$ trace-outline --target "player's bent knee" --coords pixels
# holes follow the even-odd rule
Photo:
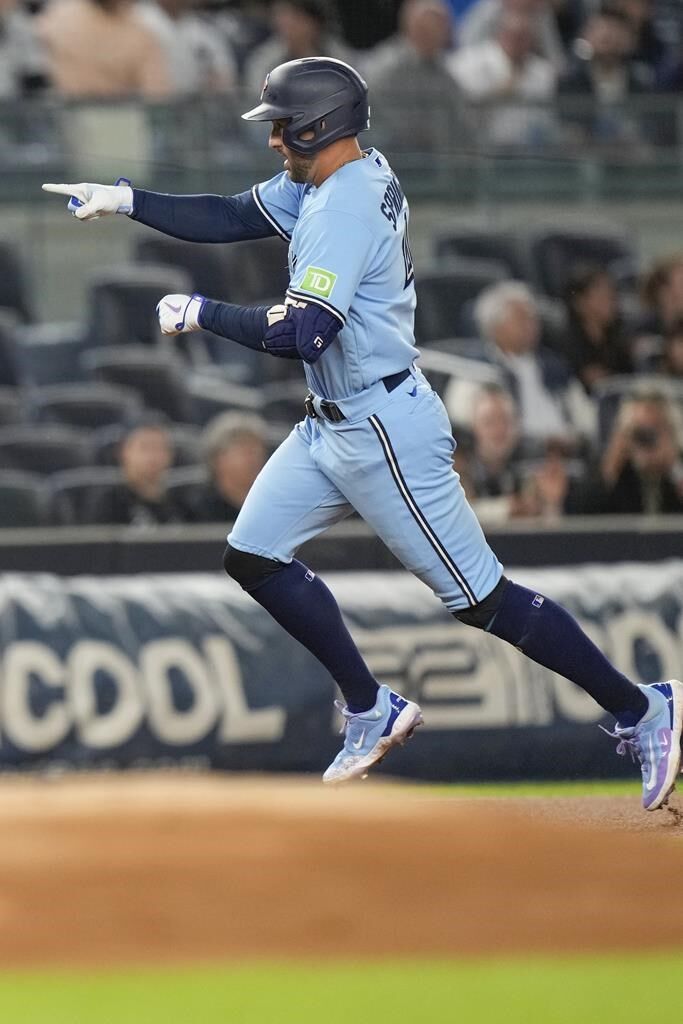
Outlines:
[[[485,629],[489,626],[500,606],[505,591],[510,581],[503,575],[494,589],[488,596],[474,606],[457,612],[453,612],[454,617],[465,624],[481,629]]]
[[[226,573],[240,585],[244,590],[249,591],[255,590],[276,572],[284,568],[285,563],[248,552],[243,551],[228,544],[224,552],[223,563]]]

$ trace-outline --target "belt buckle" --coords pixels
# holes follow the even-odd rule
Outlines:
[[[314,404],[314,396],[310,391],[306,396],[304,401],[304,405],[306,413],[309,417],[313,419],[318,417]]]

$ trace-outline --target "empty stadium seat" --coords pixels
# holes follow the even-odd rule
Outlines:
[[[226,300],[241,303],[264,303],[266,296],[277,296],[277,301],[282,302],[289,284],[288,255],[286,244],[280,237],[240,242],[226,247],[225,251],[226,265],[226,280],[224,291]]]
[[[527,235],[526,240],[533,281],[539,289],[554,298],[563,297],[573,267],[582,263],[595,264],[614,271],[618,278],[634,273],[637,265],[637,253],[623,232],[616,229],[580,229],[568,230],[553,227],[546,229],[537,229]]]
[[[15,424],[20,422],[23,418],[23,406],[21,393],[18,388],[8,387],[0,387],[0,426]]]
[[[88,341],[86,332],[83,326],[77,323],[57,323],[23,327],[19,327],[16,334],[16,347],[15,351],[18,383],[25,386],[37,386],[78,381],[84,376],[80,361],[81,357],[87,346]]]
[[[466,332],[461,329],[462,322],[466,320],[467,304],[476,298],[483,289],[506,278],[505,269],[489,260],[466,262],[420,276],[417,281],[416,336],[418,342],[424,344],[435,340],[457,336]]]
[[[98,348],[84,353],[82,360],[84,368],[94,378],[136,391],[147,406],[165,413],[171,420],[186,421],[188,406],[181,367],[171,353],[161,348],[154,349],[144,345],[129,345]]]
[[[180,270],[187,275],[191,283],[191,292],[196,291],[207,297],[222,299],[229,289],[226,262],[224,256],[224,247],[213,244],[201,244],[155,235],[138,239],[135,248],[135,258],[140,262],[156,265],[171,266]]]
[[[25,276],[23,272],[20,258],[15,246],[10,241],[1,241],[0,246],[0,307],[12,310],[20,321],[27,322],[31,319],[31,312],[29,303]]]
[[[189,411],[191,422],[203,425],[220,413],[228,411],[261,412],[263,405],[263,397],[259,389],[236,385],[209,374],[195,373],[188,379],[188,389]]]
[[[91,381],[82,383],[47,386],[30,391],[29,404],[31,419],[42,422],[57,422],[79,427],[95,428],[120,422],[142,411],[142,404],[138,394],[130,389],[111,384]]]
[[[55,525],[71,525],[86,524],[88,520],[88,509],[102,491],[114,485],[123,485],[121,472],[118,468],[106,466],[87,466],[52,474],[47,481],[50,521]]]
[[[480,259],[493,260],[504,267],[509,278],[524,280],[529,277],[530,269],[525,248],[516,232],[508,231],[499,231],[483,228],[464,228],[452,229],[446,234],[437,237],[434,242],[436,260],[451,259]]]
[[[41,526],[47,522],[47,501],[42,478],[36,474],[17,470],[1,469],[0,474],[0,528],[15,528]]]
[[[19,382],[19,370],[17,360],[18,329],[19,325],[16,315],[12,310],[0,309],[0,386],[16,386]]]
[[[48,474],[85,465],[90,460],[92,451],[88,436],[74,428],[61,425],[34,424],[0,427],[0,467],[40,474]]]
[[[91,343],[102,346],[137,344],[156,345],[161,337],[156,312],[157,303],[167,293],[192,293],[192,281],[188,274],[175,267],[132,264],[113,267],[99,272],[90,279],[88,298],[89,307],[88,320],[88,330]]]

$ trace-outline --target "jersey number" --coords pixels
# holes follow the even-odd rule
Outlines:
[[[405,268],[405,278],[404,291],[414,280],[414,269],[413,258],[409,239],[408,220],[408,214],[406,210],[405,215],[405,226],[402,244],[402,248]]]

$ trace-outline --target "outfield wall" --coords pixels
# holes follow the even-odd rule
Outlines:
[[[333,710],[334,687],[325,670],[228,579],[207,575],[60,578],[55,575],[7,575],[0,578],[0,639],[2,663],[0,690],[0,768],[133,767],[186,763],[236,770],[319,771],[339,747],[338,717]],[[421,583],[403,573],[331,574],[324,576],[338,596],[355,638],[378,677],[421,702],[427,720],[417,739],[395,754],[387,766],[395,773],[433,779],[599,776],[633,772],[613,753],[613,745],[596,727],[603,719],[597,706],[572,684],[530,663],[511,646],[453,621]],[[623,671],[645,681],[680,675],[683,628],[683,561],[520,571],[514,578],[563,602],[578,616],[589,633]]]

